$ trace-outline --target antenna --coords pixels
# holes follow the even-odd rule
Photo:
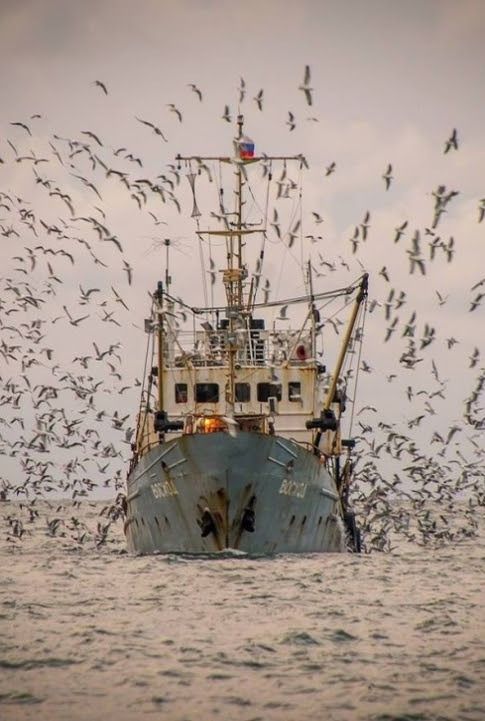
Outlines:
[[[165,238],[164,240],[164,244],[166,248],[166,258],[165,281],[165,286],[168,293],[171,282],[171,277],[169,273],[169,250],[171,243],[170,239],[169,238]]]

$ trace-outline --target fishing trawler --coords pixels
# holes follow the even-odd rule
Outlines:
[[[366,273],[349,286],[332,291],[315,289],[311,262],[305,264],[305,294],[288,298],[270,299],[267,282],[262,284],[262,271],[270,224],[257,218],[261,209],[244,199],[252,196],[252,173],[260,164],[264,183],[271,183],[277,162],[286,168],[293,162],[301,170],[305,164],[303,156],[256,157],[253,142],[243,134],[243,117],[238,115],[233,155],[221,157],[177,157],[179,171],[186,167],[193,201],[192,217],[197,224],[196,237],[209,260],[210,296],[203,276],[204,305],[196,306],[173,295],[168,269],[153,294],[151,316],[144,323],[148,338],[147,365],[127,482],[125,532],[129,551],[142,554],[167,553],[207,554],[231,550],[254,554],[360,551],[360,534],[348,501],[352,472],[353,439],[343,437],[342,418],[349,400],[344,365],[349,352],[357,355],[356,344],[360,342],[368,279]],[[222,187],[218,199],[219,214],[211,213],[221,227],[204,230],[194,184],[203,169],[210,173],[210,163],[226,166],[234,177],[234,209],[226,210]],[[318,345],[326,324],[320,307],[337,298],[348,314],[333,372],[328,372]],[[210,250],[214,241],[226,260],[221,270],[222,302],[213,302],[218,271]],[[250,271],[246,245],[259,234],[260,238],[254,272]],[[277,197],[287,197],[298,186],[293,181],[278,185]],[[288,309],[301,311],[296,329],[288,328]],[[299,221],[291,227],[294,236],[301,225]],[[187,316],[191,316],[192,330],[187,330]]]

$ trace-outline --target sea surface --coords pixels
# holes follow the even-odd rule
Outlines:
[[[485,721],[485,527],[482,507],[478,537],[435,548],[397,542],[391,553],[286,555],[260,558],[226,554],[204,558],[171,555],[140,558],[126,554],[121,521],[114,523],[105,542],[93,542],[103,503],[44,508],[32,524],[26,523],[21,539],[7,540],[8,519],[18,511],[14,502],[0,504],[0,720],[5,721],[41,720],[58,721],[164,719],[171,720],[318,721]]]

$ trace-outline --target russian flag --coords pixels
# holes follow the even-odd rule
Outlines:
[[[255,146],[253,141],[247,136],[243,136],[239,141],[239,154],[241,159],[250,159],[254,157],[254,150]]]

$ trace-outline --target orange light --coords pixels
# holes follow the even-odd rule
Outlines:
[[[203,433],[210,433],[227,430],[226,423],[221,419],[217,417],[204,417],[199,420],[198,427],[198,432]]]

